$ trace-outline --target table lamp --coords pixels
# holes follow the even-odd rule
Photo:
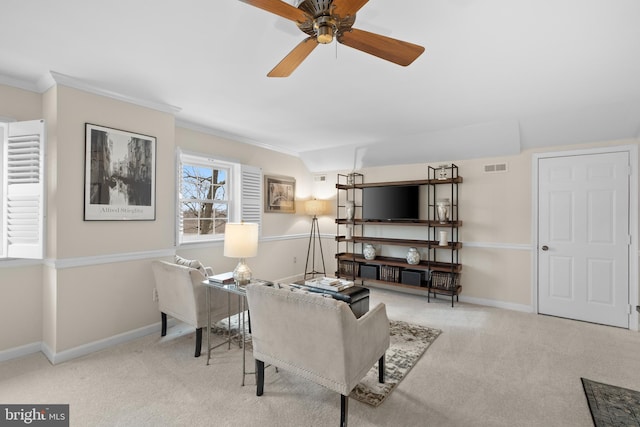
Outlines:
[[[305,211],[308,215],[313,216],[310,235],[304,278],[307,279],[307,275],[313,278],[317,274],[325,275],[325,267],[317,216],[325,214],[327,210],[327,203],[323,200],[312,199],[305,202]],[[315,271],[315,254],[316,240],[319,247],[323,270],[321,271]],[[309,258],[311,254],[312,264],[311,270],[309,270]]]
[[[227,223],[225,228],[224,249],[224,256],[234,258],[239,258],[239,262],[232,274],[237,285],[245,285],[249,283],[252,277],[252,273],[246,262],[246,258],[254,257],[257,255],[258,243],[258,223]]]

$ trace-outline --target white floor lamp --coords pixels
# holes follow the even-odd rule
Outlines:
[[[322,200],[313,199],[305,202],[305,210],[307,214],[313,216],[306,261],[304,279],[312,278],[319,274],[326,275],[325,267],[317,216],[325,214],[326,208],[326,203]],[[322,270],[320,271],[315,269],[316,242],[319,247],[322,264]],[[309,270],[309,259],[311,255],[311,270]]]

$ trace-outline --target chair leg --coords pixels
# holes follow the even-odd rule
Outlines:
[[[348,396],[341,394],[341,410],[340,423],[340,427],[347,427],[348,417]]]
[[[256,381],[257,387],[256,394],[257,396],[261,396],[263,395],[264,387],[264,362],[256,359],[255,362],[256,370]]]
[[[167,328],[167,315],[163,312],[161,312],[161,324],[162,322],[161,336],[166,336]]]
[[[379,359],[378,363],[379,383],[384,383],[385,381],[385,357],[384,355]]]
[[[195,356],[193,357],[199,357],[201,353],[202,339],[202,333],[203,329],[202,327],[196,329],[196,337],[195,352]]]

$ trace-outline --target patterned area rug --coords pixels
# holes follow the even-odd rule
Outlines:
[[[378,383],[378,363],[373,366],[362,381],[354,389],[350,394],[350,397],[375,407],[379,406],[408,373],[435,339],[441,334],[441,330],[426,327],[405,322],[391,320],[390,325],[390,345],[385,355],[385,384]],[[212,333],[222,335],[228,333],[229,320],[225,319],[216,323],[212,329]],[[231,316],[231,332],[237,336],[238,326],[238,316]],[[245,338],[250,345],[250,336],[247,330]]]
[[[240,328],[239,326],[242,322],[242,312],[231,316],[230,318],[225,318],[219,321],[212,326],[211,331],[212,334],[221,335],[226,335],[230,332],[232,336],[232,341],[239,341],[239,334]],[[249,331],[249,316],[246,310],[244,314],[245,318],[245,341],[250,343],[251,339]],[[230,329],[229,326],[229,321],[230,323]]]
[[[361,382],[351,393],[350,397],[373,406],[379,406],[385,399],[402,380],[442,331],[428,327],[392,320],[390,324],[390,346],[385,355],[385,384],[378,383],[378,367],[377,362]]]
[[[581,378],[584,390],[589,406],[595,427],[640,426],[640,392],[597,382],[583,378]]]

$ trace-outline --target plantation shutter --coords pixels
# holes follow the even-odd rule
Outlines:
[[[241,165],[241,219],[243,222],[256,223],[259,225],[259,232],[261,235],[262,190],[262,172],[260,168],[245,165]]]
[[[178,148],[176,159],[176,180],[177,178],[176,187],[176,219],[177,223],[176,232],[176,241],[180,245],[183,241],[183,233],[184,227],[183,223],[182,200],[182,196],[183,192],[182,188],[183,162],[183,155],[182,151]]]
[[[3,181],[5,185],[3,211],[3,240],[6,257],[19,258],[42,259],[44,252],[44,120],[34,120],[23,122],[13,122],[8,124],[8,134],[5,142],[4,159],[4,174]]]

